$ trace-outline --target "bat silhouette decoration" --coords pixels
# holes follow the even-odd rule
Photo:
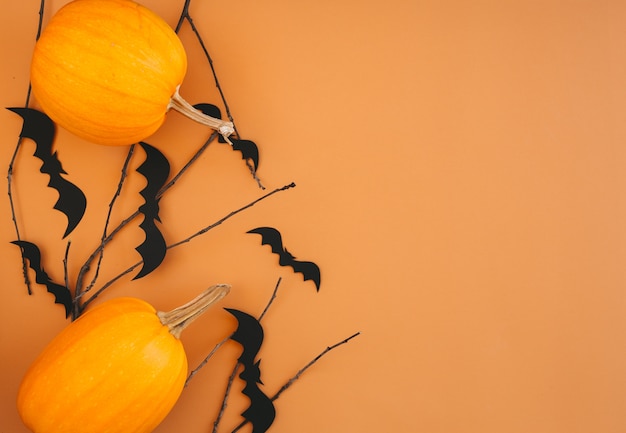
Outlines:
[[[61,176],[68,173],[62,167],[56,152],[52,153],[52,146],[55,137],[56,127],[53,121],[45,114],[35,109],[15,107],[7,109],[17,114],[24,120],[20,136],[22,138],[28,138],[34,141],[36,145],[34,156],[43,161],[39,172],[50,175],[48,186],[54,189],[59,193],[59,197],[53,208],[66,215],[68,222],[63,238],[67,237],[75,228],[81,220],[85,212],[86,206],[86,197],[78,187]]]
[[[38,247],[33,243],[25,241],[13,241],[12,243],[20,247],[22,252],[22,256],[29,261],[30,268],[34,270],[36,283],[46,286],[48,292],[54,295],[55,299],[55,303],[62,304],[65,308],[66,318],[69,316],[72,308],[72,297],[70,292],[65,286],[52,282],[48,275],[44,270],[41,264],[41,253]]]
[[[219,108],[215,105],[206,103],[199,103],[194,105],[194,109],[195,108],[201,111],[205,114],[212,117],[216,118],[221,119],[221,112]]]
[[[240,151],[244,160],[251,160],[255,171],[258,169],[259,161],[259,151],[257,146],[253,141],[241,139],[230,136],[229,139],[232,144],[232,149],[236,151]],[[210,116],[221,119],[221,113],[218,107],[212,104],[201,103],[194,105],[195,108]],[[228,143],[221,135],[217,138],[220,143]]]
[[[307,261],[297,261],[294,256],[284,248],[281,234],[277,229],[270,227],[259,227],[249,231],[246,233],[260,234],[262,238],[262,245],[270,245],[273,253],[279,255],[279,264],[282,266],[289,266],[293,268],[294,272],[298,273],[302,273],[304,277],[304,281],[311,280],[315,283],[317,291],[319,291],[321,282],[321,274],[318,265],[313,262]]]
[[[247,160],[251,160],[255,171],[258,169],[259,161],[259,153],[257,145],[253,141],[249,140],[235,138],[231,136],[229,139],[232,143],[233,150],[240,151],[242,154],[242,159]]]
[[[139,227],[145,232],[145,241],[135,249],[141,255],[143,262],[142,268],[133,279],[141,278],[152,272],[161,264],[165,257],[167,248],[166,242],[163,235],[155,223],[160,222],[159,211],[159,200],[156,196],[165,183],[170,173],[170,165],[167,159],[159,150],[144,142],[139,142],[146,154],[146,159],[136,170],[145,177],[147,184],[139,194],[144,198],[144,202],[138,209],[144,218]]]
[[[253,433],[263,433],[267,431],[274,421],[276,413],[272,400],[260,390],[258,384],[262,384],[260,366],[260,360],[254,361],[263,342],[264,332],[260,322],[249,314],[233,309],[225,309],[238,320],[238,327],[230,338],[240,344],[244,348],[238,360],[243,365],[243,369],[239,376],[245,383],[242,393],[250,399],[250,405],[241,415],[253,425]]]

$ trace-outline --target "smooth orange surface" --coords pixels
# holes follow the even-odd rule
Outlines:
[[[142,280],[120,279],[101,299],[130,295],[146,298],[158,309],[170,309],[215,283],[231,283],[234,289],[220,305],[260,315],[280,276],[279,294],[263,321],[267,336],[261,352],[264,388],[270,395],[327,346],[359,331],[362,335],[325,356],[276,401],[277,417],[271,432],[622,433],[626,430],[626,91],[626,3],[617,0],[543,1],[270,1],[192,2],[193,21],[205,39],[240,134],[259,143],[261,154],[259,174],[268,191],[294,181],[297,187],[269,198],[188,243],[171,250],[162,267]],[[61,309],[40,286],[28,297],[23,280],[7,196],[0,203],[0,263],[3,278],[0,431],[24,433],[15,409],[15,396],[22,374],[47,341],[66,325]],[[214,144],[160,202],[165,237],[172,242],[186,237],[262,194],[239,156],[224,145]],[[89,145],[60,130],[55,147],[69,176],[88,196],[88,215],[70,238],[68,268],[71,278],[97,244],[127,151]],[[21,237],[45,246],[45,269],[54,280],[63,280],[65,216],[52,209],[57,197],[38,170],[32,143],[24,142],[14,164],[13,191]],[[157,433],[202,433],[210,431],[239,347],[231,341],[195,377]],[[24,105],[39,2],[30,0],[2,5],[2,106]],[[246,231],[259,226],[278,227],[294,256],[318,262],[322,269],[321,291],[277,264],[277,257]],[[173,113],[150,143],[171,143],[167,154],[175,173],[208,136],[207,130]],[[184,331],[183,340],[193,367],[237,325],[219,306]],[[189,71],[180,93],[191,102],[220,102],[202,52],[187,23],[180,32],[189,56]],[[129,228],[111,244],[100,271],[101,285],[137,260],[138,230]],[[22,121],[7,110],[0,115],[1,163],[7,173]],[[138,207],[141,181],[132,174],[111,218],[117,222]],[[247,403],[235,385],[219,431],[232,431]],[[145,4],[175,26],[184,1],[145,0]],[[65,2],[47,1],[45,19]],[[133,166],[142,162],[138,151]]]

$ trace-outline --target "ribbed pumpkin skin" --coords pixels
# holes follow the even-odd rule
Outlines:
[[[152,431],[169,412],[182,392],[187,373],[187,360],[182,344],[160,321],[151,305],[136,298],[120,298],[108,301],[87,312],[57,335],[35,361],[26,374],[18,392],[17,407],[24,424],[36,433],[147,433]]]
[[[94,143],[110,145],[128,145],[143,140],[156,131],[164,121],[170,99],[186,74],[187,60],[183,45],[169,25],[150,10],[130,0],[75,0],[63,7],[52,17],[36,43],[31,64],[31,76],[32,90],[43,111],[58,124],[76,135]]]

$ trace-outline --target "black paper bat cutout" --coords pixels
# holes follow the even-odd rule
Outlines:
[[[239,376],[245,383],[242,393],[250,399],[250,405],[241,415],[253,425],[253,433],[263,433],[267,431],[274,421],[276,413],[272,400],[260,390],[258,384],[262,384],[260,377],[260,361],[254,361],[263,342],[264,334],[263,329],[259,321],[249,314],[233,309],[225,309],[238,320],[238,326],[231,338],[242,346],[243,350],[238,360],[243,366],[243,370]]]
[[[240,151],[242,154],[242,159],[247,160],[251,160],[255,171],[258,169],[259,161],[259,153],[257,145],[253,141],[249,140],[235,138],[233,137],[229,137],[233,145],[232,146],[233,150]]]
[[[270,227],[260,227],[249,231],[246,233],[253,233],[262,235],[262,245],[270,245],[273,253],[278,254],[279,258],[279,264],[282,266],[289,266],[293,268],[294,272],[303,274],[305,281],[309,280],[313,280],[316,286],[317,291],[319,291],[321,282],[321,275],[319,267],[314,262],[306,261],[301,261],[295,260],[295,257],[284,248],[281,234],[277,229]]]
[[[219,119],[221,119],[221,113],[220,108],[212,104],[204,103],[199,103],[194,105],[194,109],[195,108],[201,111],[206,115]]]
[[[257,146],[253,141],[236,138],[231,136],[229,139],[232,143],[232,150],[240,151],[244,160],[251,160],[253,164],[253,169],[257,171],[259,163],[259,151]],[[221,112],[217,106],[210,104],[201,103],[193,106],[197,109],[210,116],[221,119]],[[217,140],[222,143],[226,143],[226,140],[220,135]]]
[[[59,193],[59,198],[53,208],[65,214],[68,220],[67,227],[63,237],[68,236],[76,227],[84,215],[86,207],[86,198],[82,191],[75,185],[62,177],[61,174],[68,174],[63,169],[56,152],[52,153],[52,145],[55,137],[56,127],[52,120],[45,114],[35,109],[15,107],[7,109],[19,115],[24,120],[20,138],[28,138],[34,141],[36,145],[34,155],[43,162],[39,172],[50,175],[48,186],[54,189]]]
[[[144,199],[144,203],[137,209],[145,217],[139,227],[145,232],[145,241],[135,249],[141,255],[143,262],[142,268],[133,279],[141,278],[152,272],[161,264],[165,257],[167,248],[166,242],[163,235],[155,223],[160,222],[159,211],[159,200],[156,196],[165,183],[170,173],[170,165],[166,157],[158,150],[149,144],[143,142],[139,143],[146,153],[146,159],[136,170],[145,177],[147,184],[140,194]]]
[[[62,304],[65,308],[66,318],[69,316],[72,308],[72,297],[70,292],[67,287],[53,282],[51,280],[41,265],[41,254],[39,248],[33,243],[25,241],[12,241],[12,243],[20,247],[22,252],[22,256],[29,261],[29,266],[35,273],[35,277],[36,283],[46,286],[48,292],[54,295],[55,299],[55,303]]]

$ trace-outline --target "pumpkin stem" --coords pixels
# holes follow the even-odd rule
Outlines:
[[[178,86],[170,101],[168,108],[172,108],[189,118],[197,122],[208,126],[217,131],[232,145],[228,137],[234,133],[234,127],[232,122],[225,121],[207,115],[196,109],[181,96],[179,92],[180,85]]]
[[[180,338],[182,331],[191,323],[206,311],[210,306],[224,297],[230,291],[230,285],[223,284],[219,284],[210,287],[203,292],[191,301],[168,312],[164,312],[158,311],[157,314],[162,324],[168,327],[170,331],[176,338]]]

